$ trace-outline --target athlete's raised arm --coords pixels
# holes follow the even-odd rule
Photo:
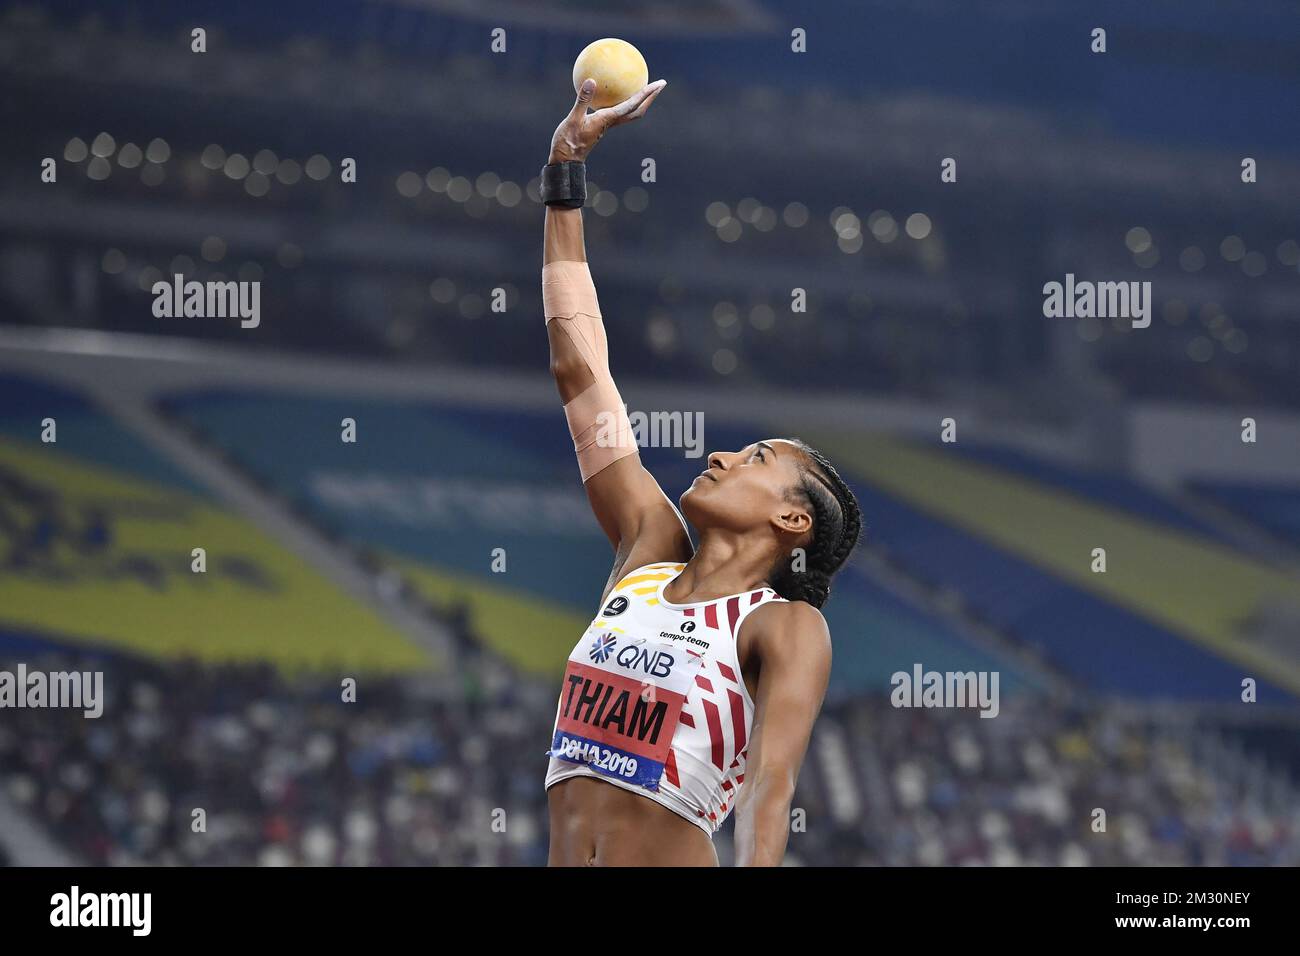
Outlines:
[[[583,482],[597,520],[615,548],[616,560],[609,585],[617,582],[623,571],[654,562],[687,560],[693,551],[680,515],[642,464],[623,403],[609,370],[606,334],[586,258],[581,208],[546,207],[542,280],[544,307],[550,350],[550,363],[573,439]],[[588,113],[596,81],[585,80],[572,110],[558,126],[553,137],[548,164],[582,163],[608,128],[641,118],[665,85],[663,79],[649,84],[620,104]]]

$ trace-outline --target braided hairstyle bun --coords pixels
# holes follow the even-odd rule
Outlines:
[[[820,609],[829,596],[832,577],[850,556],[857,543],[861,528],[861,512],[855,496],[825,456],[798,439],[787,439],[804,453],[806,460],[800,469],[800,481],[790,493],[805,500],[813,512],[812,540],[806,546],[804,570],[796,571],[792,560],[783,556],[774,570],[770,585],[780,596],[791,601],[802,600]]]

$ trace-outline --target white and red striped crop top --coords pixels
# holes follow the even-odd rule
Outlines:
[[[650,798],[697,824],[712,836],[733,808],[743,780],[754,707],[740,670],[736,640],[745,617],[765,603],[783,600],[770,587],[690,605],[674,605],[663,599],[663,589],[686,567],[681,563],[658,563],[635,569],[624,576],[606,598],[605,604],[569,655],[557,709],[545,787],[577,775],[593,776]]]

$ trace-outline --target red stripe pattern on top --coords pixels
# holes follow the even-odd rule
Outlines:
[[[626,609],[593,622],[592,628],[606,628],[599,633],[615,633],[620,646],[623,640],[666,640],[698,669],[683,704],[657,792],[638,787],[636,791],[697,823],[711,833],[716,832],[733,808],[744,779],[748,744],[752,732],[753,704],[744,685],[735,640],[749,614],[765,603],[785,600],[767,587],[713,601],[673,607],[663,597],[663,589],[683,570],[684,564],[659,564],[640,568],[626,574],[606,599],[605,609],[617,596],[626,598]],[[552,759],[546,785],[577,773],[597,773],[583,766]],[[574,650],[585,652],[591,641],[591,628]]]

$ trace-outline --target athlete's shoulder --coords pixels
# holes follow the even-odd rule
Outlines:
[[[782,599],[769,601],[754,610],[745,624],[751,632],[748,636],[760,654],[765,651],[772,652],[797,646],[804,650],[823,644],[828,652],[830,645],[830,631],[824,616],[820,610],[807,602],[800,600],[791,601]]]
[[[820,610],[804,600],[788,600],[779,597],[768,601],[759,608],[755,609],[754,616],[768,622],[775,622],[785,626],[816,629],[827,629],[825,618]]]

